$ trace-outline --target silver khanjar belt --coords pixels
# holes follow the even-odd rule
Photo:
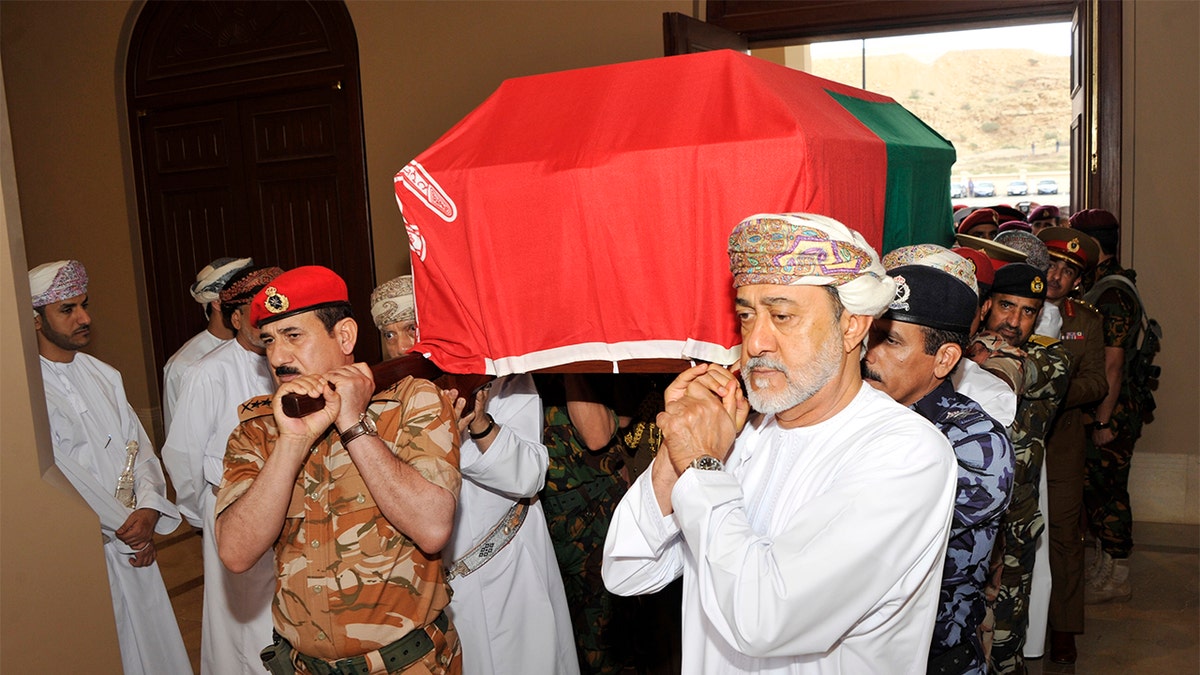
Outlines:
[[[513,539],[524,521],[529,509],[529,499],[522,499],[512,506],[482,541],[447,568],[445,580],[450,581],[458,577],[464,577],[479,569],[491,559]]]

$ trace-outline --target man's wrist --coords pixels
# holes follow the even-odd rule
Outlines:
[[[470,437],[474,440],[481,440],[493,432],[496,428],[496,423],[493,417],[489,413],[484,413],[482,419],[486,421],[486,425],[478,429],[474,428],[475,422],[482,418],[473,419],[468,426],[468,432]]]

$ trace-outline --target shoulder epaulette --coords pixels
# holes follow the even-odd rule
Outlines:
[[[240,404],[238,409],[239,423],[259,417],[273,415],[273,411],[271,405],[272,399],[272,395],[262,395],[250,399]]]
[[[1048,348],[1060,343],[1061,341],[1057,339],[1037,334],[1032,334],[1028,341],[1043,347]]]
[[[1094,306],[1085,300],[1081,299],[1073,298],[1069,298],[1069,300],[1083,309],[1088,310],[1097,314],[1100,314],[1099,310]]]

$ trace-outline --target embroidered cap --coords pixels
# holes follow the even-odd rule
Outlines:
[[[250,268],[248,267],[238,271],[228,282],[220,293],[219,299],[223,307],[234,307],[243,305],[251,301],[258,291],[283,273],[282,269],[278,267]]]
[[[999,233],[994,240],[994,244],[1000,244],[1024,253],[1027,257],[1023,262],[1032,265],[1045,273],[1051,264],[1047,248],[1038,237],[1030,232],[1010,230],[1006,232]]]
[[[413,284],[413,277],[409,275],[404,275],[388,281],[376,288],[371,294],[370,298],[372,318],[377,328],[382,328],[393,323],[415,320],[415,308]]]
[[[883,265],[889,272],[896,268],[908,265],[921,265],[938,269],[952,276],[970,288],[975,295],[979,293],[975,271],[976,265],[955,252],[935,244],[919,244],[897,248],[883,257]]]

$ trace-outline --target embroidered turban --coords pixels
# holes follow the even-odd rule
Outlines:
[[[415,320],[415,307],[413,285],[413,279],[411,275],[405,275],[393,279],[377,287],[370,296],[371,312],[375,325],[381,329],[385,326],[398,322]]]
[[[790,214],[760,214],[749,217],[736,226],[730,236],[728,250],[735,287],[759,284],[834,286],[845,309],[855,314],[877,316],[887,309],[895,294],[895,281],[888,276],[876,253],[860,234],[832,218],[811,214],[794,213]]]
[[[73,260],[62,260],[37,266],[28,272],[33,307],[38,308],[57,302],[82,295],[87,294],[88,278],[86,270],[80,261]]]
[[[936,244],[919,244],[895,249],[884,256],[882,263],[889,273],[896,268],[908,265],[919,265],[940,270],[950,275],[969,287],[978,297],[979,291],[976,274],[976,265],[958,254]]]
[[[192,296],[198,303],[205,304],[218,300],[220,292],[236,273],[253,265],[253,258],[239,258],[223,257],[215,260],[198,272],[196,279],[189,289]]]

